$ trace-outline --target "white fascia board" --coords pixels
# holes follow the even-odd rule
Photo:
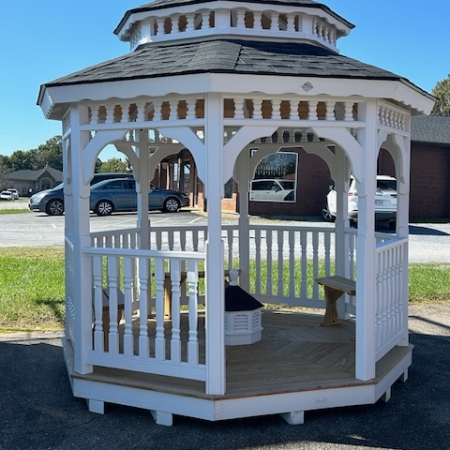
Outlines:
[[[94,101],[105,101],[127,99],[138,99],[142,97],[164,97],[172,95],[192,95],[213,92],[235,95],[244,94],[250,98],[256,94],[262,97],[266,95],[295,96],[316,98],[321,96],[325,97],[329,96],[343,100],[347,98],[381,98],[394,100],[424,114],[429,114],[434,104],[432,97],[405,83],[399,81],[301,77],[278,77],[278,82],[274,82],[274,76],[248,74],[213,74],[206,73],[155,78],[116,81],[86,84],[55,86],[46,87],[39,99],[41,108],[47,118],[56,118],[52,112],[54,105]],[[302,87],[307,81],[313,86],[307,93]]]
[[[55,103],[51,97],[50,93],[48,90],[44,90],[42,94],[40,96],[38,100],[38,104],[40,107],[46,119],[50,119],[55,105]]]
[[[344,78],[319,78],[304,76],[300,77],[279,77],[279,82],[274,83],[273,76],[259,75],[247,75],[237,74],[233,76],[226,74],[211,74],[211,88],[213,92],[228,92],[238,94],[246,94],[257,93],[279,95],[294,95],[304,97],[330,96],[342,99],[358,97],[363,98],[384,98],[398,101],[406,106],[419,111],[428,115],[434,104],[432,96],[421,91],[413,86],[397,80],[379,80]],[[307,92],[302,87],[307,81],[314,87]],[[235,77],[239,77],[238,83]]]
[[[206,74],[184,75],[165,77],[89,83],[54,86],[47,86],[40,98],[40,105],[41,107],[46,98],[50,98],[53,104],[68,103],[77,103],[85,101],[106,101],[114,99],[131,99],[150,96],[153,97],[164,97],[172,94],[181,95],[185,95],[212,92],[210,88],[211,82],[211,74],[205,73]]]

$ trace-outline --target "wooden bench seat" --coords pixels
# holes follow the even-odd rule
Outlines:
[[[337,300],[345,293],[355,297],[356,293],[356,281],[340,276],[339,275],[324,277],[315,279],[316,283],[324,286],[326,302],[326,309],[324,319],[322,326],[327,326],[339,323],[336,305]]]

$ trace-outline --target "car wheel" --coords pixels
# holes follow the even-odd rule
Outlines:
[[[63,214],[64,212],[64,202],[58,199],[54,199],[56,200],[51,200],[48,204],[46,208],[46,213],[49,215],[54,216],[58,216]]]
[[[328,205],[325,205],[322,209],[322,216],[325,221],[329,222],[333,222],[335,221],[335,217],[331,214],[329,210]]]
[[[173,197],[170,197],[164,201],[164,206],[163,204],[164,211],[171,213],[176,212],[179,210],[181,205],[179,200]]]
[[[106,200],[101,200],[97,205],[95,209],[95,213],[99,216],[104,216],[109,215],[113,212],[114,208],[112,203],[111,202]]]

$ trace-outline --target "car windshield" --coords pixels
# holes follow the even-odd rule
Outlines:
[[[294,189],[294,181],[292,180],[284,180],[280,181],[279,179],[279,182],[283,188],[284,189]]]
[[[397,184],[396,180],[377,180],[377,188],[382,190],[385,191],[396,191],[397,189]]]

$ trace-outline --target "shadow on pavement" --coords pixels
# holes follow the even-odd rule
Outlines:
[[[59,338],[0,342],[0,394],[1,404],[0,427],[0,450],[89,449],[98,448],[127,450],[131,449],[176,450],[285,449],[307,450],[328,449],[363,449],[442,450],[450,448],[450,399],[449,388],[450,366],[449,337],[412,333],[411,341],[415,346],[409,379],[405,384],[397,382],[393,387],[391,400],[387,403],[378,402],[374,405],[307,412],[304,425],[290,426],[278,416],[233,420],[214,423],[177,416],[171,428],[156,425],[148,411],[108,404],[103,415],[89,413],[85,400],[73,398],[66,372]],[[419,326],[428,327],[426,320]],[[431,320],[430,326],[440,325]],[[415,317],[419,322],[423,317]]]
[[[410,225],[409,228],[409,232],[410,234],[419,235],[440,236],[450,236],[450,234],[446,232],[439,230],[438,229],[424,226],[414,225]]]

